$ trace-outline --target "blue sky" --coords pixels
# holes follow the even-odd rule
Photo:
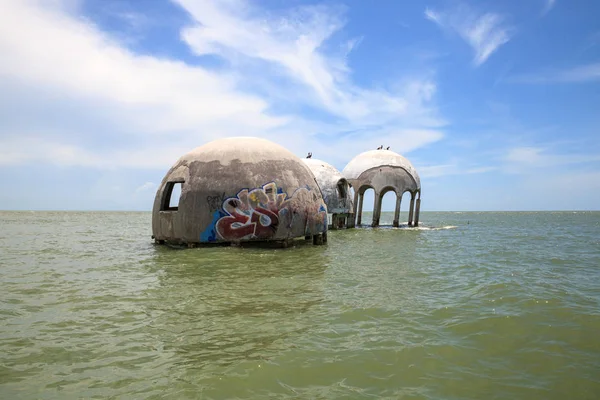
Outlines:
[[[302,157],[309,151],[341,170],[354,155],[382,144],[408,157],[422,177],[423,210],[549,210],[600,209],[600,3],[594,0],[418,1],[330,1],[316,2],[285,0],[256,1],[150,0],[4,0],[0,5],[0,209],[150,210],[157,185],[178,156],[210,140],[231,136],[261,136],[283,145]],[[386,197],[384,208],[391,209],[394,204]]]

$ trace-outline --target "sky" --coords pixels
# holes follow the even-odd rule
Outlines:
[[[600,210],[600,3],[596,0],[390,1],[202,0],[0,0],[0,210],[151,210],[158,184],[172,164],[184,153],[209,141],[230,136],[256,136],[275,141],[303,158],[309,152],[341,170],[356,154],[385,145],[409,159],[422,177],[422,211],[537,210]],[[393,209],[393,201],[386,196],[383,209]]]

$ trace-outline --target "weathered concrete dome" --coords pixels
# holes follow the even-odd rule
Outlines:
[[[352,198],[349,189],[349,185],[346,179],[341,172],[331,165],[321,160],[310,158],[301,159],[311,170],[321,190],[325,202],[327,206],[328,213],[344,213],[351,212],[352,206]]]
[[[343,175],[349,180],[359,180],[361,175],[373,169],[383,167],[389,167],[403,169],[414,181],[414,185],[408,185],[414,190],[420,189],[420,178],[416,170],[409,160],[399,154],[389,150],[372,150],[360,154],[353,158],[346,166],[343,171]]]
[[[198,243],[284,240],[321,234],[327,231],[327,210],[318,186],[310,170],[299,158],[283,147],[264,139],[238,137],[217,140],[199,147],[182,156],[168,172],[157,191],[154,203],[152,224],[154,237],[159,242]],[[172,198],[177,191],[180,187],[181,194],[178,201]]]
[[[356,205],[356,223],[360,225],[361,221],[364,192],[370,188],[374,189],[375,197],[372,226],[378,226],[381,212],[381,203],[384,195],[390,191],[394,191],[397,197],[396,208],[393,225],[398,227],[399,221],[400,204],[403,192],[411,192],[411,201],[409,219],[409,225],[413,224],[413,219],[415,199],[418,195],[415,223],[418,225],[421,189],[420,178],[412,164],[404,157],[392,151],[386,150],[373,150],[359,154],[347,164],[342,173],[355,190],[354,204]]]

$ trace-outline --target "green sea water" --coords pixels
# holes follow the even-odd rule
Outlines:
[[[220,247],[178,250],[151,243],[151,213],[51,212],[0,212],[0,399],[70,399],[81,398],[148,399],[306,399],[359,398],[422,399],[600,399],[600,212],[480,213],[422,213],[423,229],[369,228],[330,232],[327,246],[300,245],[286,249]],[[382,223],[391,223],[391,213],[382,214]]]

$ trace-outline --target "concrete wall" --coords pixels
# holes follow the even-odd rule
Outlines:
[[[173,166],[163,180],[156,194],[153,211],[153,233],[156,240],[183,243],[235,242],[257,240],[282,240],[319,234],[327,231],[327,210],[318,186],[310,170],[298,159],[265,160],[246,162],[233,158],[223,162],[215,160],[206,162],[195,159],[189,160],[184,157]],[[160,210],[168,183],[183,181],[178,210]]]

